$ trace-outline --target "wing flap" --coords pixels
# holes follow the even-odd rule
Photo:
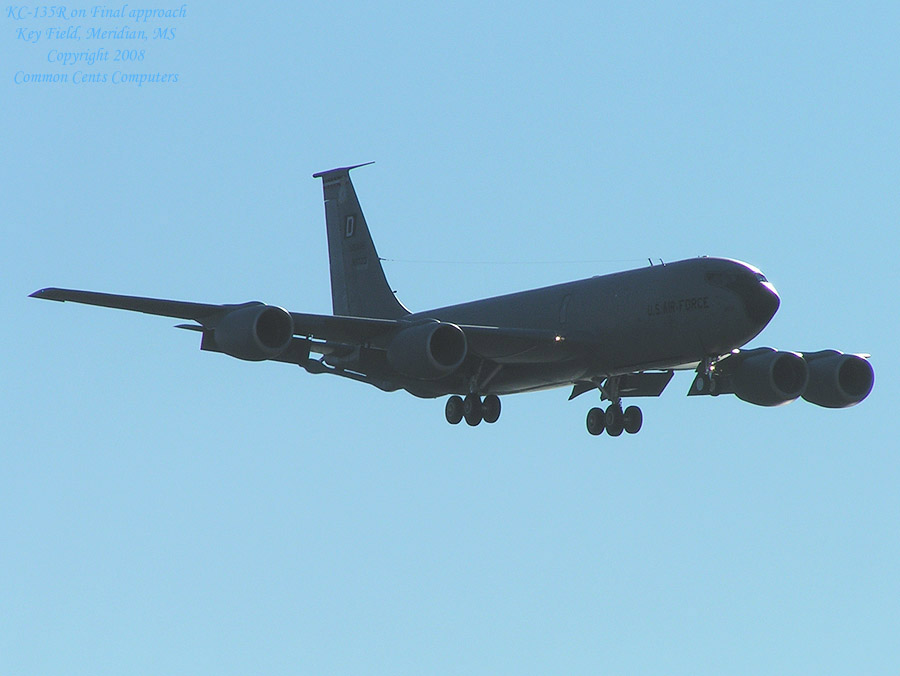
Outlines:
[[[658,372],[636,372],[616,376],[618,393],[624,397],[657,397],[662,394],[674,375],[672,370]],[[569,397],[569,401],[593,389],[599,389],[603,392],[599,379],[595,381],[576,381],[573,385],[573,389]],[[610,379],[606,379],[605,385],[609,385]],[[607,398],[605,394],[602,398]]]
[[[357,343],[375,338],[397,329],[403,324],[399,321],[395,320],[298,313],[291,313],[294,324],[294,335],[301,335],[322,340],[347,343]]]

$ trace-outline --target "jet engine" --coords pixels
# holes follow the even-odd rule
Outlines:
[[[407,327],[396,334],[388,346],[387,359],[390,366],[400,373],[408,377],[424,380],[436,380],[450,374],[462,364],[467,354],[467,342],[465,334],[460,327],[454,324],[434,321]]]
[[[809,378],[809,367],[801,355],[793,352],[782,352],[769,348],[762,348],[749,353],[737,365],[732,375],[733,392],[742,400],[761,406],[777,406],[793,401],[805,392]]]
[[[832,349],[813,353],[804,353],[804,357],[809,366],[809,383],[802,396],[807,401],[827,408],[843,408],[855,405],[867,397],[874,385],[874,371],[869,361],[860,356],[845,354]]]
[[[290,313],[279,307],[259,303],[239,307],[231,311],[222,318],[213,330],[213,338],[219,351],[237,358],[250,361],[261,361],[275,357],[285,351],[290,344],[293,336],[293,321]]]

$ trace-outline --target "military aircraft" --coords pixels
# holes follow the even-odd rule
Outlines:
[[[678,369],[697,372],[688,395],[732,394],[755,405],[776,406],[801,398],[823,407],[844,408],[866,399],[874,384],[874,371],[866,355],[827,350],[811,352],[778,351],[771,348],[740,349],[766,327],[780,305],[778,293],[758,268],[735,260],[705,257],[657,265],[420,312],[411,312],[398,300],[388,284],[349,174],[359,164],[313,174],[323,182],[333,308],[333,315],[303,314],[259,302],[217,305],[54,288],[39,289],[32,297],[109,307],[193,321],[176,327],[202,333],[200,349],[252,361],[272,360],[299,365],[312,374],[331,374],[372,385],[387,392],[402,389],[420,398],[448,397],[444,417],[453,425],[464,419],[469,426],[497,422],[501,411],[500,396],[566,386],[572,388],[569,399],[597,390],[608,408],[591,407],[586,422],[590,435],[638,433],[644,416],[637,406],[622,407],[623,398],[660,396]]]

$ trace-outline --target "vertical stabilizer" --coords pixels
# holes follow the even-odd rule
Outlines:
[[[330,265],[333,311],[335,315],[393,319],[398,319],[410,313],[398,300],[388,284],[348,172],[364,164],[316,173],[313,178],[322,178],[323,184]]]

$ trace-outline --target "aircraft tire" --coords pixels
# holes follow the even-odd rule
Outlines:
[[[636,406],[630,406],[623,412],[623,423],[625,432],[629,434],[636,434],[641,429],[643,417],[641,409]]]
[[[483,419],[483,406],[479,396],[470,394],[466,396],[463,402],[464,417],[468,425],[473,427],[479,425]]]
[[[448,400],[445,407],[445,415],[447,422],[453,425],[460,423],[464,415],[464,407],[462,398],[456,395],[452,395]]]
[[[609,406],[605,414],[606,432],[613,437],[617,437],[621,435],[624,430],[624,415],[620,405],[613,404]]]
[[[705,373],[698,373],[692,385],[693,391],[698,394],[706,394],[714,396],[718,396],[719,384],[717,378]]]
[[[586,424],[588,432],[594,436],[598,436],[602,434],[605,428],[605,413],[602,408],[595,407],[590,409],[587,415]]]
[[[482,413],[484,422],[491,424],[495,423],[499,419],[501,412],[501,403],[499,398],[495,395],[489,395],[484,398],[482,405]]]
[[[698,394],[704,394],[708,392],[710,380],[708,376],[702,373],[698,373],[695,378],[692,384],[692,390]]]

